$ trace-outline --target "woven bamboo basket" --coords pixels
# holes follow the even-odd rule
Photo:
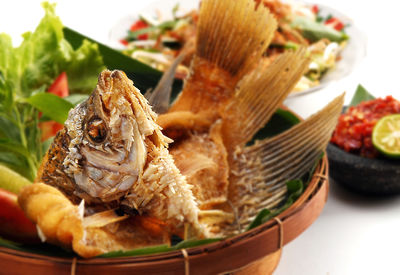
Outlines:
[[[320,162],[310,182],[301,196],[292,206],[273,219],[251,230],[227,239],[206,245],[175,251],[143,256],[112,258],[101,258],[85,259],[53,257],[18,251],[0,246],[0,274],[4,271],[8,274],[88,274],[105,275],[111,274],[115,275],[124,274],[183,274],[187,275],[224,274],[271,274],[279,262],[283,246],[293,240],[312,224],[321,212],[326,201],[328,192],[328,165],[326,155]]]

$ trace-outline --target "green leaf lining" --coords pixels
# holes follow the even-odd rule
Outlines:
[[[354,94],[349,106],[355,106],[361,103],[361,102],[375,99],[375,97],[371,94],[360,84],[357,87],[355,94]]]

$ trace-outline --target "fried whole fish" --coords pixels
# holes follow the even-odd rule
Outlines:
[[[310,170],[327,144],[343,105],[343,96],[339,97],[315,115],[277,136],[257,142],[250,146],[245,146],[267,122],[279,107],[307,68],[309,62],[304,49],[286,53],[269,63],[263,62],[261,57],[271,40],[276,29],[276,21],[265,6],[258,6],[254,0],[203,0],[200,9],[195,48],[190,75],[186,81],[182,92],[166,113],[157,117],[144,98],[121,71],[102,72],[96,89],[87,101],[71,111],[64,128],[56,137],[45,158],[38,174],[37,183],[23,190],[19,198],[21,206],[32,220],[37,223],[42,235],[51,242],[71,247],[84,258],[109,251],[167,242],[170,234],[190,235],[198,238],[224,236],[238,233],[250,223],[260,209],[273,209],[286,198],[286,181],[300,177]],[[155,90],[151,95],[151,102],[156,110],[167,109],[170,89]],[[147,217],[157,220],[158,230],[152,230],[140,220]],[[120,216],[114,213],[115,208],[126,214]],[[171,138],[175,141],[168,149]],[[42,197],[45,202],[37,206]]]
[[[132,81],[121,71],[105,71],[101,74],[96,88],[90,97],[71,111],[63,129],[57,134],[40,167],[36,181],[47,185],[36,184],[22,191],[19,202],[31,219],[38,223],[39,228],[44,236],[50,236],[61,229],[56,227],[57,223],[50,230],[48,225],[49,219],[39,219],[33,202],[35,196],[43,193],[40,189],[50,190],[48,186],[54,186],[67,196],[70,203],[69,208],[76,209],[70,213],[78,213],[77,206],[83,200],[85,205],[85,215],[75,216],[75,223],[79,221],[78,227],[84,229],[85,217],[100,213],[108,213],[101,217],[106,224],[111,224],[119,220],[107,210],[116,209],[123,210],[127,216],[144,215],[158,219],[166,224],[164,231],[182,234],[184,225],[188,223],[196,236],[206,235],[206,230],[198,223],[198,207],[189,185],[174,164],[173,160],[167,149],[170,139],[163,135],[160,128],[155,122],[155,115],[141,93],[133,85]],[[52,206],[64,209],[67,200],[58,201],[54,198]],[[41,210],[51,212],[55,210],[43,207]],[[86,251],[76,251],[84,256]],[[102,251],[102,244],[96,244]],[[62,235],[59,242],[64,243]],[[60,211],[60,218],[64,219]],[[82,238],[76,237],[82,242]],[[46,198],[51,200],[52,196]]]

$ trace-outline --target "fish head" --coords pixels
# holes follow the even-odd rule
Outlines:
[[[68,118],[65,124],[66,133],[69,137],[68,152],[63,163],[64,171],[76,184],[76,196],[93,198],[105,202],[117,200],[126,194],[133,185],[140,180],[148,156],[148,140],[159,146],[167,145],[168,139],[162,135],[160,128],[155,122],[156,116],[139,90],[133,86],[133,82],[121,71],[106,71],[101,72],[96,88],[88,99],[70,111]]]

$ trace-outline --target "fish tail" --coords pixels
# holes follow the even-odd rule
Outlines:
[[[232,151],[238,146],[242,147],[264,126],[279,107],[287,96],[293,89],[295,85],[300,78],[308,69],[309,60],[306,56],[306,48],[301,48],[295,52],[286,52],[277,58],[270,64],[268,60],[259,63],[258,67],[254,71],[243,78],[239,83],[238,88],[233,99],[227,105],[222,115],[223,121],[222,131],[225,145]]]
[[[344,94],[336,98],[320,111],[307,119],[297,124],[288,130],[272,138],[266,139],[251,146],[245,148],[237,154],[232,165],[232,171],[230,179],[230,200],[239,210],[241,223],[244,227],[249,223],[260,210],[265,208],[270,209],[278,205],[286,196],[287,191],[285,182],[300,178],[310,171],[321,156],[329,141],[342,109],[344,98]]]
[[[254,0],[204,0],[201,4],[198,23],[194,58],[191,67],[191,73],[180,96],[172,107],[171,111],[189,110],[195,113],[202,111],[212,110],[222,105],[233,96],[235,86],[244,75],[253,69],[270,43],[277,26],[277,22],[267,8],[261,6],[257,8]]]

